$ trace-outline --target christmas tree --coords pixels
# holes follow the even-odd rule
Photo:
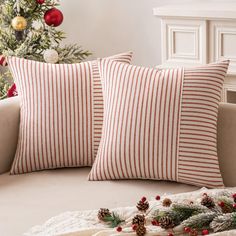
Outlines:
[[[5,66],[7,65],[5,58],[8,56],[13,56],[22,57],[27,59],[40,61],[50,63],[71,63],[80,62],[91,54],[87,51],[83,50],[79,45],[68,45],[62,46],[60,45],[65,36],[64,32],[55,28],[63,22],[63,13],[57,8],[59,4],[57,0],[0,0],[0,59],[0,65]],[[5,72],[2,72],[0,76],[0,99],[6,97],[9,89],[12,85],[10,72],[5,68]]]

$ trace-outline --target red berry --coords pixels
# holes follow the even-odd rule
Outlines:
[[[236,193],[231,196],[235,199],[236,199]]]
[[[118,226],[120,227],[117,227],[116,231],[117,229],[117,232],[121,232],[122,231],[122,227]]]
[[[147,200],[146,197],[142,197],[141,201],[144,202]]]
[[[220,202],[217,204],[221,207],[224,207],[225,205],[225,203],[224,202]]]
[[[202,235],[208,235],[209,233],[210,232],[206,229],[205,229],[203,230],[202,231]]]
[[[174,236],[174,234],[170,233],[169,232],[168,236]]]
[[[153,223],[151,224],[155,226],[156,224],[156,220],[154,220],[150,223]]]
[[[184,231],[187,233],[191,232],[191,228],[190,227],[186,227],[185,226]]]
[[[158,200],[162,199],[161,198],[158,194],[155,199]]]
[[[46,1],[44,0],[37,0],[35,1],[39,4],[42,4]]]
[[[133,232],[134,231],[138,230],[137,229],[137,225],[136,224],[132,225]]]
[[[233,208],[236,209],[236,202],[234,205],[233,203]]]
[[[159,226],[159,222],[156,220],[154,220],[150,223],[152,223],[152,225],[157,226]]]

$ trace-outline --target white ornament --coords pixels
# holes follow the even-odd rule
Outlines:
[[[45,51],[43,56],[45,61],[45,62],[53,64],[57,63],[59,59],[59,56],[57,51],[53,49],[48,49],[46,50]]]

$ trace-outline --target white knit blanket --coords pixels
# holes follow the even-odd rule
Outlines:
[[[138,214],[136,207],[127,207],[125,208],[119,208],[111,210],[116,212],[125,219],[128,219],[126,224],[122,226],[123,229],[121,233],[119,233],[114,229],[109,228],[105,225],[101,224],[97,219],[97,214],[98,210],[91,211],[67,212],[61,214],[50,219],[45,223],[43,225],[35,226],[28,231],[28,232],[23,235],[28,236],[133,236],[137,235],[132,231],[131,224],[132,218],[137,212]],[[222,191],[227,191],[221,189],[209,190],[202,188],[200,190],[188,193],[172,195],[164,195],[169,198],[174,202],[185,202],[191,200],[200,201],[203,193],[207,192],[210,196],[215,197],[222,194]],[[166,236],[167,232],[157,227],[150,224],[147,228],[147,232],[146,236]],[[153,199],[150,202],[150,209],[154,208],[161,208],[161,202]],[[214,236],[223,235],[236,236],[236,230],[226,232],[214,234]],[[183,229],[177,226],[174,230],[174,235],[182,235]],[[236,188],[231,188],[226,190],[231,194],[235,192]]]

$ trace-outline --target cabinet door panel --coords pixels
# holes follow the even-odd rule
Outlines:
[[[198,65],[207,63],[206,40],[207,42],[206,27],[206,21],[198,20],[189,20],[163,19],[162,22],[162,61],[164,65],[179,66],[187,66]]]

